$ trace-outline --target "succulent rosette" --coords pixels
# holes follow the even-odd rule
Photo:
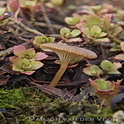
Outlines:
[[[42,60],[48,57],[48,55],[44,54],[46,53],[38,52],[36,53],[34,49],[35,48],[31,48],[26,50],[27,49],[23,46],[14,46],[14,50],[13,51],[16,56],[21,58],[24,59],[25,58],[29,60]]]
[[[17,72],[29,75],[33,74],[35,71],[36,70],[42,67],[44,64],[38,60],[42,60],[48,57],[45,53],[39,52],[36,53],[34,49],[34,48],[27,49],[23,46],[14,46],[14,47],[13,51],[15,55],[14,57],[10,57],[10,61],[11,61],[13,65],[12,66],[12,70]]]
[[[106,105],[109,105],[113,97],[117,94],[120,87],[120,82],[121,84],[122,80],[117,80],[116,82],[114,81],[106,81],[103,79],[96,79],[95,81],[90,79],[89,80],[89,81],[91,85],[95,91],[95,93],[98,97],[100,99],[104,101],[105,101]]]
[[[102,41],[106,42],[109,42],[109,39],[107,38],[103,38],[108,34],[104,32],[102,32],[102,29],[97,25],[93,25],[95,26],[90,27],[92,28],[86,27],[82,29],[84,34],[85,35],[89,38],[95,41],[100,42],[104,42]]]
[[[44,64],[39,61],[31,61],[27,59],[26,58],[22,59],[18,57],[11,57],[10,60],[13,64],[12,70],[17,72],[29,75],[33,74],[35,71],[36,70],[42,67]]]
[[[44,43],[52,43],[56,40],[54,39],[56,38],[52,37],[40,36],[36,36],[34,40],[33,39],[33,44],[37,45],[38,46]]]

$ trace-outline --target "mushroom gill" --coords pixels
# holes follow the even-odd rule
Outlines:
[[[73,61],[77,59],[78,61],[78,59],[81,60],[78,58],[83,58],[81,59],[85,58],[92,59],[97,58],[96,52],[95,54],[93,51],[88,50],[84,48],[74,47],[76,46],[71,46],[61,43],[57,44],[53,43],[48,43],[46,44],[41,44],[40,47],[42,50],[47,50],[49,49],[56,53],[59,57],[61,63],[60,68],[54,77],[50,84],[51,87],[55,87],[66,70],[68,65],[71,61]]]

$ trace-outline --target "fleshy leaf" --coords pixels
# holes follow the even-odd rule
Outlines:
[[[101,32],[99,35],[99,37],[103,37],[107,35],[107,33]]]
[[[101,90],[108,90],[109,86],[108,88],[109,85],[109,82],[104,80],[105,79],[97,79],[96,81],[98,84],[98,89]]]
[[[77,24],[79,22],[79,18],[77,17],[66,17],[65,20],[65,22],[69,25],[73,26]]]
[[[121,73],[117,70],[111,70],[113,71],[109,71],[108,74],[119,74]]]
[[[37,52],[36,57],[35,56],[36,60],[42,60],[47,58],[49,56],[47,55],[46,54],[41,52]]]
[[[70,43],[75,43],[82,42],[82,40],[79,36],[78,38],[71,38],[67,40],[63,41],[65,42]]]
[[[34,48],[29,48],[31,49],[28,49],[22,53],[19,57],[20,57],[28,59],[35,59],[35,55],[36,55]]]
[[[106,60],[102,61],[100,65],[103,70],[108,72],[109,71],[113,70],[114,66],[110,61]]]
[[[4,14],[6,10],[6,8],[2,7],[0,7],[0,16]]]
[[[74,29],[75,30],[71,31],[70,35],[71,33],[71,37],[75,37],[79,35],[81,32],[81,31]]]
[[[21,69],[18,65],[13,65],[12,70],[15,71],[19,72],[23,72],[25,70]]]
[[[98,89],[98,82],[97,84],[94,80],[88,79],[89,82],[94,89]]]
[[[44,64],[38,61],[32,61],[31,64],[32,65],[30,69],[32,70],[36,70],[42,67]]]
[[[95,15],[89,15],[86,19],[86,25],[87,27],[91,27],[95,25],[101,26],[102,24],[102,20],[100,19],[101,18]]]
[[[18,57],[11,57],[10,60],[13,64],[12,70],[18,72],[29,75],[33,74],[35,71],[36,70],[42,67],[44,64],[39,61],[35,61],[33,60],[31,61],[27,59],[22,59]]]
[[[64,0],[50,0],[51,3],[55,6],[62,6],[64,2]]]
[[[91,66],[84,68],[83,67],[83,72],[88,75],[92,76],[96,76],[97,77],[103,73],[103,72],[99,67],[95,65],[91,65]]]
[[[124,54],[122,53],[123,54],[119,54],[114,57],[114,59],[120,60],[124,60]]]
[[[89,28],[82,28],[82,32],[89,38],[93,37],[92,36]]]
[[[119,62],[114,62],[113,64],[115,69],[121,68],[122,66],[123,65]]]
[[[7,6],[10,11],[12,12],[16,12],[20,6],[19,0],[10,0]]]
[[[39,45],[43,43],[53,43],[55,40],[55,38],[53,37],[39,36],[38,37],[37,35],[33,41],[34,44]]]
[[[124,50],[124,42],[122,42],[120,43],[121,49],[123,52]]]
[[[107,38],[98,38],[100,39],[96,39],[93,41],[98,42],[109,42],[111,41]]]
[[[96,25],[92,26],[90,30],[92,34],[93,35],[101,33],[101,31],[102,31],[100,27]]]
[[[21,72],[22,74],[31,75],[36,71],[27,71],[25,72]]]
[[[18,56],[22,54],[26,49],[24,46],[14,46],[13,53],[14,51],[14,54]]]
[[[47,43],[54,43],[55,42],[55,38],[53,37],[48,37],[48,39],[49,39]]]
[[[33,41],[34,44],[39,45],[43,43],[47,43],[48,42],[48,38],[45,36],[36,36],[34,40]]]
[[[70,37],[70,29],[69,29],[65,27],[61,29],[60,32],[61,36],[64,37]]]
[[[111,22],[112,14],[106,14],[103,18],[103,24],[102,28],[104,32],[108,32],[111,26]]]

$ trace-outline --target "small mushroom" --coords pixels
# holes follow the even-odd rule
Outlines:
[[[76,46],[71,46],[61,43],[55,44],[57,43],[48,43],[46,44],[41,44],[40,47],[42,50],[51,50],[57,54],[59,56],[61,64],[60,68],[54,77],[50,84],[51,87],[55,87],[66,70],[69,63],[73,61],[80,60],[84,58],[92,59],[97,58],[96,52],[95,54],[93,51],[88,50],[84,48],[74,47]]]

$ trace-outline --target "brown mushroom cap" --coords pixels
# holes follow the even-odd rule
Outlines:
[[[85,58],[92,59],[97,58],[96,52],[95,54],[93,51],[88,50],[84,48],[74,47],[76,46],[71,46],[61,43],[56,44],[54,43],[47,43],[45,44],[40,45],[41,49],[49,49],[55,52],[56,53],[60,52],[58,53],[62,52],[64,55],[65,52],[68,53],[78,56],[81,56]]]

